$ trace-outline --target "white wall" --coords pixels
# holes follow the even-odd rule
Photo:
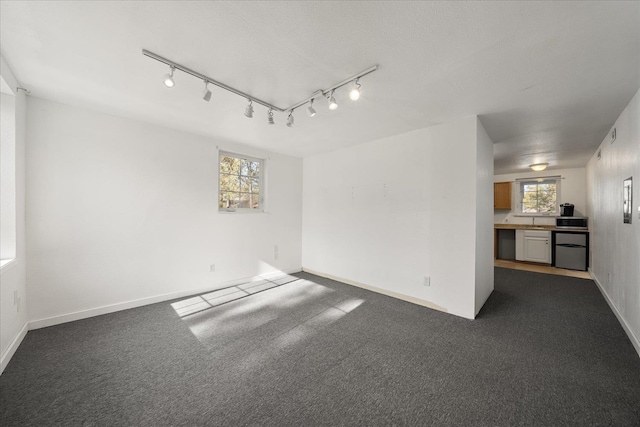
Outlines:
[[[493,212],[493,173],[494,169],[493,148],[493,143],[479,119],[477,125],[476,180],[476,229],[475,233],[476,237],[475,284],[475,314],[477,315],[494,288],[494,269],[493,250],[494,245]]]
[[[302,159],[273,154],[100,113],[71,107],[31,97],[27,107],[29,121],[27,155],[27,177],[29,312],[36,327],[95,314],[98,308],[115,304],[122,308],[124,303],[168,294],[173,295],[216,288],[239,279],[278,271],[299,271],[301,267],[301,193]],[[231,214],[217,212],[217,144],[223,150],[267,158],[267,212],[262,214]],[[279,245],[279,260],[274,260],[274,245]],[[215,264],[216,272],[209,272],[209,264]]]
[[[518,178],[534,178],[542,176],[561,176],[565,179],[561,179],[559,198],[559,204],[566,203],[574,204],[574,216],[587,216],[586,199],[586,168],[571,168],[569,169],[548,169],[542,172],[535,172],[531,171],[522,173],[495,175],[494,182],[503,182],[514,181]],[[512,184],[512,201],[513,211],[496,210],[494,213],[494,223],[498,223],[531,224],[533,219],[529,216],[518,216],[517,208],[518,204],[517,196],[518,192],[517,182]],[[535,217],[535,224],[555,225],[555,217]]]
[[[588,212],[591,219],[591,272],[630,336],[640,355],[640,212],[638,208],[640,204],[640,92],[637,92],[614,125],[617,136],[613,144],[607,136],[600,146],[602,157],[598,161],[596,153],[587,165],[588,187]],[[623,180],[633,176],[633,216],[631,225],[623,223],[622,204],[622,190]]]
[[[15,257],[14,261],[0,269],[0,373],[3,371],[27,331],[26,253],[25,236],[25,140],[26,98],[24,92],[19,91],[15,93],[15,224],[16,236]],[[0,57],[0,74],[13,91],[19,84],[6,63],[4,58]]]
[[[478,126],[476,116],[427,128],[304,159],[303,222],[303,267],[308,270],[423,301],[450,313],[473,319],[476,312],[476,227],[485,228],[490,233],[492,229],[490,213],[485,220],[486,224],[476,223],[477,169],[477,148],[487,149],[486,144],[477,147]],[[423,286],[424,276],[431,276],[431,286]],[[491,181],[487,180],[488,191],[492,191]],[[493,264],[493,259],[487,259],[489,269]]]

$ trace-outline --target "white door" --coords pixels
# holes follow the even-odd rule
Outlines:
[[[550,263],[550,238],[532,237],[525,237],[524,242],[524,260],[529,261],[543,263]]]

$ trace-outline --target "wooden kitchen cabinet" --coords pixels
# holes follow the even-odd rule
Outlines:
[[[512,210],[512,197],[511,182],[499,182],[494,184],[494,209],[505,210]]]

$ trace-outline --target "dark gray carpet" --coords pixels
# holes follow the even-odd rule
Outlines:
[[[349,425],[494,426],[519,425],[544,426],[640,426],[640,359],[593,281],[496,268],[496,289],[474,322],[307,274],[298,274],[298,280],[181,318],[176,312],[183,304],[162,303],[29,332],[0,380],[0,425],[128,426]]]

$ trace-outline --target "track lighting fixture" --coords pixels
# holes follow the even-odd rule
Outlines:
[[[171,71],[167,74],[165,74],[164,79],[164,84],[165,86],[170,88],[174,86],[175,84],[174,80],[173,79],[174,69],[175,71],[175,66],[170,66]]]
[[[328,96],[328,101],[329,109],[332,110],[336,110],[338,107],[338,105],[333,95],[334,91],[335,90],[332,90],[329,97]]]
[[[253,118],[253,110],[252,101],[253,100],[249,99],[249,103],[246,108],[245,111],[245,116],[248,118]]]
[[[359,99],[360,95],[360,89],[361,85],[359,83],[359,79],[354,80],[354,86],[349,95],[351,100],[353,101],[357,101]]]
[[[313,100],[313,97],[310,101],[310,104],[308,108],[308,112],[310,117],[314,117],[316,115],[316,111],[313,107],[314,98]]]
[[[205,88],[203,98],[204,101],[209,102],[211,98],[212,93],[211,92],[208,88],[208,83],[209,83],[206,79],[205,81]]]
[[[175,86],[174,73],[176,69],[201,80],[204,84],[204,88],[202,98],[205,102],[210,102],[212,94],[208,87],[209,83],[237,95],[250,101],[245,110],[245,116],[249,118],[253,117],[254,110],[252,104],[254,102],[268,109],[268,124],[271,125],[275,124],[273,111],[283,113],[289,111],[288,118],[286,122],[288,127],[294,126],[294,119],[293,114],[294,110],[308,103],[307,110],[310,117],[316,116],[316,111],[313,106],[314,99],[324,97],[328,100],[328,106],[330,110],[335,110],[339,107],[334,96],[334,91],[350,84],[354,85],[349,94],[351,100],[358,100],[360,95],[360,88],[359,79],[377,70],[379,66],[375,65],[336,84],[325,89],[318,90],[306,98],[286,108],[282,108],[234,88],[187,67],[144,49],[141,54],[164,64],[170,67],[170,72],[164,75],[163,82],[165,86],[170,88]]]

